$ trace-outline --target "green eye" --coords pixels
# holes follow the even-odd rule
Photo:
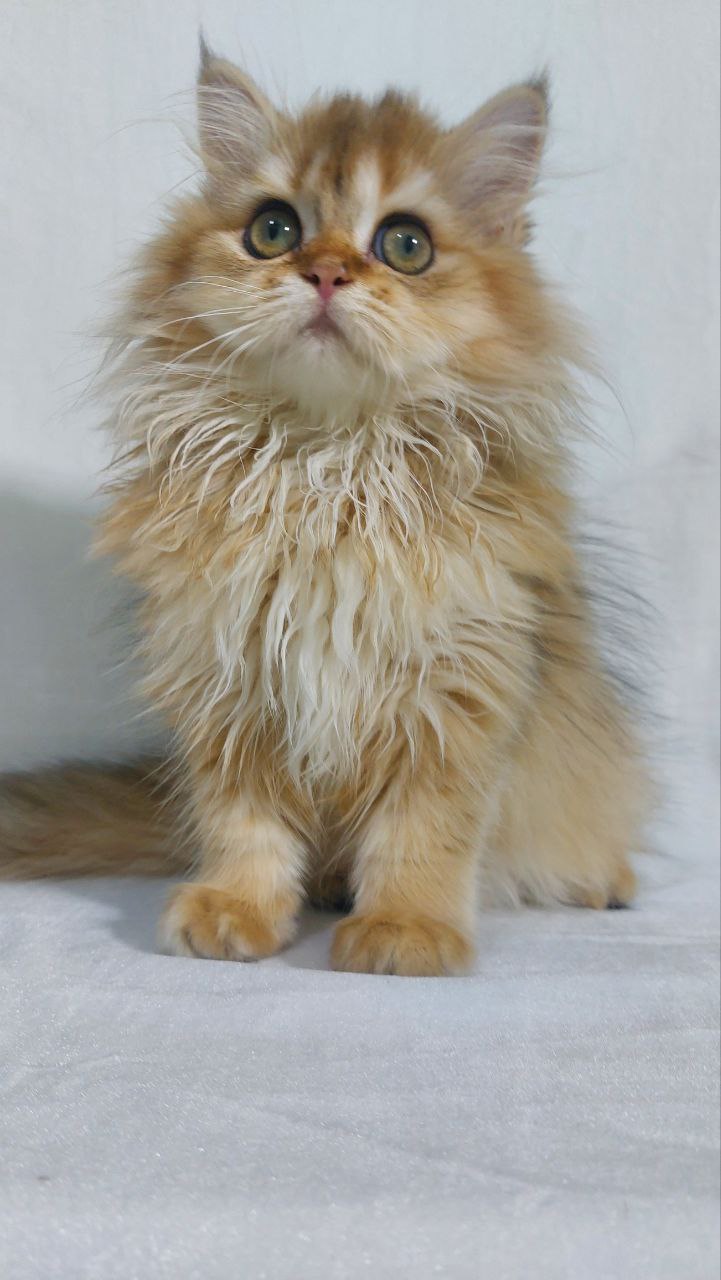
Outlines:
[[[378,258],[396,271],[410,275],[420,274],[429,267],[433,259],[433,245],[428,231],[416,220],[399,216],[381,224],[376,233],[373,244],[373,251]]]
[[[262,207],[255,215],[244,233],[244,245],[248,252],[256,258],[271,259],[291,251],[297,247],[301,239],[301,227],[297,214],[288,204],[274,203]]]

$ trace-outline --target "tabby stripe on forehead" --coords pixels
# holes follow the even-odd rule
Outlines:
[[[319,184],[326,190],[330,189],[340,198],[343,194],[345,183],[345,171],[349,161],[349,146],[350,142],[347,129],[339,130],[333,139],[333,144],[327,151],[321,164],[318,180]]]
[[[357,246],[364,253],[367,249],[380,216],[381,178],[377,157],[367,154],[357,162],[353,177],[354,227]]]
[[[328,222],[332,215],[332,207],[324,175],[330,159],[329,154],[326,150],[321,150],[314,156],[305,173],[298,175],[296,179],[297,187],[313,210],[313,217],[316,235],[324,223]]]

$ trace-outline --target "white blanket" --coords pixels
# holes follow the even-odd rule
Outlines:
[[[294,946],[274,960],[246,965],[168,958],[154,952],[154,924],[167,886],[153,882],[85,881],[3,886],[0,896],[3,966],[0,1212],[0,1274],[7,1280],[422,1280],[427,1277],[478,1280],[714,1280],[718,1274],[717,879],[708,848],[681,860],[648,859],[639,903],[630,911],[525,910],[484,915],[476,974],[466,979],[427,980],[338,975],[327,968],[332,917],[309,913]]]

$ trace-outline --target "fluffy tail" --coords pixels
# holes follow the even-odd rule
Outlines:
[[[157,761],[138,765],[71,765],[0,777],[0,879],[26,879],[56,876],[107,875],[163,875],[187,869],[191,860],[186,844],[180,835],[181,823],[168,786],[159,781]]]

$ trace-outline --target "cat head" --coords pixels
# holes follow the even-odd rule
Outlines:
[[[358,408],[373,411],[416,397],[453,396],[456,386],[518,378],[552,343],[550,310],[526,249],[529,230],[527,207],[538,171],[546,131],[547,94],[544,80],[518,85],[498,95],[458,126],[445,130],[408,97],[392,91],[371,104],[350,94],[314,101],[297,117],[275,108],[243,71],[203,47],[198,84],[198,138],[204,173],[202,197],[182,203],[156,257],[155,285],[166,313],[175,307],[180,323],[193,323],[193,341],[207,361],[255,391],[292,402],[320,416],[341,417]]]

